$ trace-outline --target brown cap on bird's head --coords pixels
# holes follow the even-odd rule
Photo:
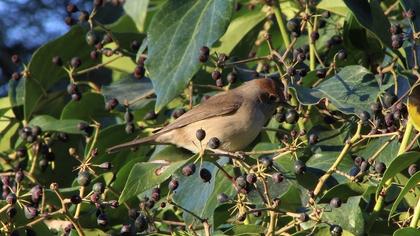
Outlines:
[[[255,79],[255,83],[262,89],[266,92],[271,96],[275,96],[278,98],[279,102],[283,102],[284,100],[283,91],[283,86],[279,80],[267,78],[262,78],[260,79]]]

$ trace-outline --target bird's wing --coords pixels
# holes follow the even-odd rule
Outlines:
[[[192,123],[213,117],[227,115],[235,112],[239,109],[243,102],[243,97],[237,94],[230,92],[228,93],[224,93],[211,97],[181,116],[172,123],[162,129],[157,133],[160,134],[165,133],[171,130],[183,127]]]

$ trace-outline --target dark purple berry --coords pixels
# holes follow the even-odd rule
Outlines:
[[[66,6],[66,11],[71,14],[72,13],[74,13],[78,11],[78,7],[74,4],[70,3]]]
[[[146,230],[147,230],[148,226],[147,218],[142,214],[140,212],[140,214],[136,219],[134,223],[135,225],[135,229],[136,227],[137,232],[142,232]]]
[[[96,193],[102,194],[103,193],[105,189],[105,185],[103,183],[99,182],[98,182],[94,184],[92,188],[92,191]]]
[[[134,51],[138,51],[141,45],[139,41],[137,40],[133,40],[130,45],[131,49]]]
[[[79,172],[77,180],[78,184],[82,186],[88,186],[90,184],[91,178],[91,177],[88,171],[83,171]]]
[[[221,72],[217,70],[216,70],[214,71],[213,71],[211,75],[212,79],[216,81],[217,80],[221,78]]]
[[[294,166],[295,174],[299,175],[302,174],[306,172],[306,167],[305,163],[300,160],[296,160],[298,161],[295,161]]]
[[[82,201],[81,197],[80,196],[76,194],[76,195],[71,196],[70,200],[72,204],[75,204],[76,205],[81,203]]]
[[[229,199],[228,195],[227,195],[224,193],[220,193],[219,195],[218,193],[217,199],[219,203],[226,203]]]
[[[330,202],[330,206],[334,208],[339,208],[342,204],[342,202],[340,198],[336,197],[335,197],[331,199]]]
[[[330,228],[330,230],[331,236],[341,236],[343,232],[342,226],[341,228],[339,225],[332,225]]]
[[[227,76],[227,81],[231,84],[235,83],[237,79],[237,73],[235,72],[230,72]]]
[[[272,167],[273,163],[273,161],[271,157],[269,157],[265,156],[261,158],[260,161],[262,165],[266,168],[268,168]]]
[[[236,186],[240,189],[243,189],[247,187],[247,182],[245,177],[243,176],[238,176],[235,181]]]
[[[72,58],[70,63],[73,68],[77,68],[81,66],[82,63],[80,58],[78,57],[74,57]]]
[[[146,114],[143,118],[145,120],[153,120],[157,118],[157,114],[153,111],[151,111],[147,113]]]
[[[253,184],[257,182],[257,177],[255,173],[249,173],[248,175],[247,173],[246,180],[249,184]]]
[[[31,219],[35,218],[38,214],[38,212],[36,208],[31,206],[24,206],[24,214],[27,219]]]
[[[200,129],[196,131],[196,138],[200,141],[204,140],[204,139],[206,135],[206,134],[205,130],[201,129]]]
[[[220,140],[216,137],[213,137],[209,140],[208,145],[211,149],[215,149],[219,148],[220,144],[221,144]]]
[[[55,65],[60,66],[64,65],[63,64],[61,57],[57,56],[54,56],[52,59],[52,63]]]
[[[102,213],[98,215],[97,218],[97,223],[98,225],[103,227],[107,225],[108,225],[108,218],[106,214],[104,213]]]
[[[16,203],[17,199],[16,195],[13,193],[9,193],[6,198],[6,203],[10,205],[12,205]]]
[[[200,171],[200,173],[199,173],[202,180],[206,183],[206,182],[210,182],[211,178],[212,178],[212,174],[211,173],[208,169],[204,168],[203,167]]]
[[[105,106],[106,110],[110,111],[112,110],[119,105],[119,101],[115,98],[113,98],[108,101],[107,102]]]
[[[169,183],[168,187],[170,191],[174,191],[178,188],[179,184],[178,180],[174,179],[172,179]]]
[[[194,163],[189,163],[191,164],[188,164],[182,168],[182,174],[185,176],[190,176],[194,174],[196,169],[196,167]]]
[[[417,166],[416,164],[411,164],[408,168],[408,173],[411,177],[412,176],[418,171]]]
[[[109,170],[113,168],[111,167],[113,167],[111,162],[104,162],[102,163],[98,166],[98,167],[105,170]]]
[[[281,183],[284,179],[284,177],[282,173],[276,172],[272,174],[272,178],[275,183]]]
[[[12,55],[11,59],[12,63],[17,64],[21,63],[20,62],[20,58],[19,55],[15,54],[13,55]]]
[[[386,170],[386,166],[385,163],[381,162],[379,162],[375,164],[375,171],[378,173],[382,175],[385,171]]]
[[[133,73],[134,77],[139,79],[144,77],[145,75],[145,71],[146,73],[145,67],[143,65],[140,65],[136,66],[134,71]]]

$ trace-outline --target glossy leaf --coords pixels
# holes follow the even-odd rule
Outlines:
[[[62,109],[61,119],[78,119],[88,121],[90,122],[93,119],[109,115],[109,114],[105,109],[105,104],[104,99],[102,95],[97,93],[83,93],[81,101],[71,101]]]
[[[153,89],[152,84],[150,80],[146,78],[136,79],[130,76],[125,77],[108,85],[102,87],[102,94],[104,95],[105,101],[109,101],[110,99],[115,98],[122,104],[126,99],[130,105],[130,109],[136,109],[143,106],[152,100],[147,98],[147,95],[151,95],[153,93]]]
[[[65,70],[59,66],[55,66],[52,62],[52,58],[55,56],[60,56],[64,64],[68,65],[68,64],[72,57],[79,57],[83,63],[78,70],[86,68],[93,65],[93,62],[89,56],[90,49],[83,36],[85,35],[87,31],[81,27],[75,26],[66,34],[46,44],[37,50],[33,55],[28,67],[30,74],[30,78],[25,79],[24,106],[24,115],[26,120],[29,120],[33,112],[37,107],[39,102],[46,97],[48,89],[62,78],[66,76]]]
[[[218,41],[213,48],[214,51],[218,53],[226,53],[228,56],[233,50],[245,36],[249,32],[262,21],[265,17],[265,13],[262,11],[258,11],[248,11],[232,20],[224,35]]]
[[[168,0],[155,15],[151,23],[149,32],[148,57],[146,61],[146,65],[155,90],[157,95],[157,102],[154,110],[159,111],[182,91],[200,67],[199,56],[201,47],[206,46],[211,47],[214,42],[224,33],[230,20],[233,4],[233,0],[188,0],[184,1]]]
[[[124,9],[127,14],[131,17],[136,24],[137,28],[140,32],[143,32],[147,13],[148,9],[149,0],[126,0],[124,5]]]
[[[326,192],[318,202],[321,203],[328,203],[331,199],[335,197],[339,197],[340,199],[345,200],[350,197],[356,196],[360,196],[365,192],[368,187],[368,185],[367,184],[363,184],[351,182],[347,183],[345,183],[335,186]]]
[[[399,204],[404,198],[404,197],[408,192],[410,190],[414,187],[420,183],[420,171],[418,171],[412,176],[411,176],[409,180],[403,188],[395,201],[392,205],[391,210],[390,209],[388,220],[390,220],[390,219],[397,208]]]
[[[373,74],[365,68],[357,65],[345,67],[337,74],[323,82],[318,86],[311,89],[302,87],[298,85],[293,85],[293,88],[296,90],[299,101],[304,104],[307,105],[317,104],[322,98],[328,98],[330,103],[332,103],[340,111],[347,114],[357,114],[368,109],[369,105],[375,101],[379,92],[379,86]]]
[[[402,228],[397,230],[397,231],[394,232],[393,236],[411,236],[418,235],[420,234],[420,230],[418,229],[413,228],[409,227],[405,227],[407,228]]]
[[[145,162],[135,164],[131,170],[124,188],[119,198],[119,202],[122,203],[135,196],[163,182],[167,179],[177,170],[190,160],[192,158],[172,163],[162,169],[161,173],[157,174],[156,171],[162,168],[162,164],[154,163],[143,163]]]
[[[381,41],[383,45],[390,47],[391,45],[391,35],[389,31],[390,24],[383,11],[380,5],[380,1],[376,0],[369,1],[365,0],[351,1],[353,0],[343,0],[344,2],[356,17],[359,23],[369,31],[376,35],[377,39]]]
[[[77,126],[80,122],[84,122],[82,120],[74,119],[65,119],[59,120],[53,117],[46,115],[40,115],[42,116],[37,116],[32,119],[29,124],[32,126],[38,126],[44,131],[49,131],[62,132],[72,134],[83,134],[83,131],[80,131],[77,127]]]
[[[346,5],[343,0],[332,0],[334,1],[328,0],[323,0],[318,3],[317,8],[325,10],[338,14],[342,16],[346,16],[349,11],[348,7]]]
[[[387,168],[384,174],[383,175],[382,179],[377,188],[376,195],[377,197],[382,188],[386,181],[392,178],[413,163],[419,162],[420,158],[420,153],[416,152],[408,152],[403,154],[402,154],[395,158]]]

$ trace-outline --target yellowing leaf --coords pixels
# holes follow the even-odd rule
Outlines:
[[[410,93],[408,100],[408,108],[409,118],[412,123],[417,130],[420,131],[420,88],[419,84],[415,86],[414,86]]]

